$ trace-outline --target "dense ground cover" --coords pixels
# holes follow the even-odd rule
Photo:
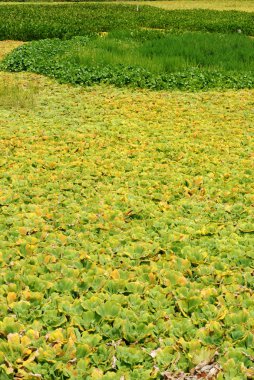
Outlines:
[[[211,88],[254,88],[254,41],[248,37],[237,34],[227,35],[204,33],[167,34],[160,31],[143,30],[134,32],[128,31],[114,31],[103,37],[80,37],[69,40],[49,39],[25,44],[6,58],[2,66],[5,70],[14,71],[29,71],[46,75],[56,78],[62,82],[89,85],[102,82],[122,86],[130,86],[156,89],[207,90]]]
[[[137,13],[136,6],[132,5],[106,4],[75,4],[46,4],[42,5],[20,4],[11,4],[0,6],[0,39],[16,39],[25,41],[46,38],[69,38],[73,36],[123,29],[140,29],[141,27],[152,28],[164,28],[170,31],[204,31],[224,33],[235,33],[240,29],[243,34],[254,35],[254,14],[245,12],[239,12],[233,11],[223,12],[208,10],[194,10],[188,11],[180,10],[168,11],[148,6],[144,6],[140,7]]]
[[[41,77],[1,73],[1,83],[9,84],[10,93],[16,85],[22,91],[29,91],[35,105],[1,102],[0,122],[1,126],[1,174],[0,313],[0,379],[24,378],[63,379],[140,379],[163,378],[162,372],[189,371],[199,363],[214,358],[224,368],[218,379],[245,379],[253,377],[253,256],[254,196],[252,183],[254,173],[253,160],[254,92],[250,91],[193,94],[139,91],[101,87],[86,89],[57,84]]]
[[[1,72],[0,77],[0,232],[0,380],[106,379],[123,380],[173,379],[196,380],[215,370],[217,380],[245,380],[254,378],[254,318],[253,277],[254,190],[253,90],[192,93],[122,89],[104,85],[87,88],[64,85],[34,74],[9,74]],[[60,38],[29,43],[14,51],[0,67],[14,71],[27,70],[40,72],[64,82],[91,84],[102,82],[154,88],[171,76],[171,89],[207,90],[211,85],[236,88],[253,86],[253,41],[247,37],[236,33],[253,35],[253,15],[236,12],[166,12],[147,7],[115,6],[79,4],[24,6],[5,5],[0,7],[0,38],[37,39],[48,37]],[[1,55],[21,43],[12,41],[7,48],[4,42],[0,43]],[[210,35],[207,31],[229,33]],[[189,60],[190,68],[184,68]]]

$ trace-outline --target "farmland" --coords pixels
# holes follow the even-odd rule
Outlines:
[[[215,0],[211,1],[207,0],[174,0],[170,1],[145,1],[145,4],[158,7],[163,9],[172,10],[176,9],[180,10],[193,9],[208,9],[224,11],[232,10],[248,12],[254,12],[254,4],[253,0],[244,0],[240,1],[236,0]],[[137,4],[144,4],[144,2],[132,2]]]
[[[113,32],[104,37],[99,36],[91,38],[87,37],[78,37],[65,41],[54,39],[43,40],[23,45],[7,58],[3,64],[4,69],[12,71],[29,71],[50,76],[66,83],[91,85],[97,83],[105,83],[117,85],[156,89],[207,90],[211,88],[236,88],[254,88],[254,41],[247,36],[210,34],[205,33],[163,34],[161,32],[141,31],[135,33]]]
[[[254,170],[254,90],[252,73],[253,13],[202,10],[170,12],[146,6],[136,17],[136,6],[96,4],[18,5],[0,5],[1,66],[0,79],[0,231],[0,379],[143,380],[153,379],[176,380],[208,378],[208,366],[215,374],[211,380],[245,380],[254,378],[253,348],[254,310],[253,286],[254,200],[253,182]],[[204,46],[214,54],[201,61]],[[165,65],[171,53],[171,66]]]
[[[236,33],[240,29],[242,34],[252,36],[254,36],[254,14],[245,12],[207,10],[203,9],[165,11],[156,7],[145,6],[139,7],[138,13],[135,5],[124,4],[76,3],[65,3],[63,4],[40,4],[36,5],[30,4],[11,4],[1,5],[0,10],[0,39],[10,39],[27,41],[48,38],[54,38],[68,39],[74,36],[86,36],[94,33],[124,30],[136,31],[142,28],[165,29],[171,32],[198,31],[203,32],[226,33]]]

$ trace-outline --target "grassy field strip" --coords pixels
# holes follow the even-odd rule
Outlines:
[[[201,9],[224,10],[235,10],[249,12],[254,12],[254,0],[237,0],[239,1],[231,0],[222,0],[224,1],[216,0],[212,1],[204,0],[173,0],[171,1],[116,1],[119,3],[126,3],[140,5],[150,5],[169,10],[180,9],[184,10],[189,9]],[[46,2],[40,1],[40,4],[63,4],[63,2]],[[8,4],[8,2],[1,2],[0,5],[4,5]],[[38,2],[31,1],[30,4],[38,4]],[[12,2],[12,4],[20,4],[20,2]],[[111,2],[103,2],[106,3],[113,3]]]
[[[60,378],[67,374],[73,379],[102,379],[151,379],[151,372],[156,379],[166,369],[188,371],[203,360],[210,360],[217,349],[226,379],[245,379],[251,373],[253,338],[253,249],[254,203],[253,180],[254,173],[253,156],[254,91],[196,93],[133,91],[103,86],[85,89],[58,84],[46,78],[34,75],[0,73],[0,84],[11,83],[32,90],[36,86],[36,105],[1,104],[0,116],[1,238],[0,349],[1,370],[20,377],[43,372],[45,379]],[[117,363],[116,369],[112,369],[112,363]]]
[[[218,0],[211,1],[203,0],[174,0],[170,1],[150,1],[128,2],[131,3],[143,5],[143,4],[154,6],[165,9],[169,10],[178,9],[184,10],[191,9],[201,9],[222,10],[233,10],[249,12],[254,12],[254,1],[242,0],[238,1],[230,0],[226,0],[222,1]]]

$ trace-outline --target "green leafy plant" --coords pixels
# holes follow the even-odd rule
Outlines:
[[[18,87],[37,84],[38,96],[36,109],[2,108],[1,117],[3,122],[0,165],[1,182],[0,303],[0,378],[7,379],[35,377],[36,373],[47,380],[62,378],[116,379],[123,376],[127,379],[160,379],[164,373],[189,373],[201,363],[215,362],[220,371],[217,379],[247,378],[252,376],[253,358],[253,274],[252,261],[253,239],[253,193],[252,189],[253,165],[253,90],[191,93],[121,89],[104,86],[87,88],[63,85],[44,77],[21,73],[13,74],[1,72],[0,76],[3,83],[14,81]]]

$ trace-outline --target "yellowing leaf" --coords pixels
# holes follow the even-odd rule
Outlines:
[[[120,278],[120,275],[117,269],[115,269],[115,270],[111,272],[111,278],[115,279],[115,280]]]
[[[67,238],[67,236],[63,234],[59,234],[58,236],[60,240],[62,243],[62,244],[66,244]]]
[[[95,380],[98,380],[102,378],[103,376],[103,371],[101,369],[97,368],[93,368],[91,374],[91,378]]]
[[[149,279],[151,283],[155,283],[156,277],[154,274],[155,273],[150,272],[149,275]]]
[[[62,329],[60,328],[52,332],[48,334],[47,333],[47,337],[49,341],[50,342],[55,342],[62,343],[64,342],[64,338]]]
[[[40,335],[39,331],[31,329],[29,329],[26,334],[28,338],[37,340],[38,338],[39,340]]]
[[[31,339],[27,336],[25,335],[21,337],[21,343],[23,346],[27,346],[31,343]]]
[[[26,289],[22,292],[22,294],[25,299],[25,300],[29,300],[31,296],[31,294],[30,290]]]
[[[13,345],[19,345],[20,343],[20,335],[17,333],[12,333],[8,334],[7,338],[9,343],[11,343]]]
[[[177,280],[179,284],[183,286],[187,284],[188,281],[187,280],[184,276],[182,276],[178,277],[178,280]]]
[[[20,234],[24,236],[27,235],[27,234],[29,230],[28,228],[24,227],[19,227],[18,230]]]
[[[7,301],[8,305],[9,305],[16,301],[17,297],[17,294],[13,292],[9,292],[7,295]]]

